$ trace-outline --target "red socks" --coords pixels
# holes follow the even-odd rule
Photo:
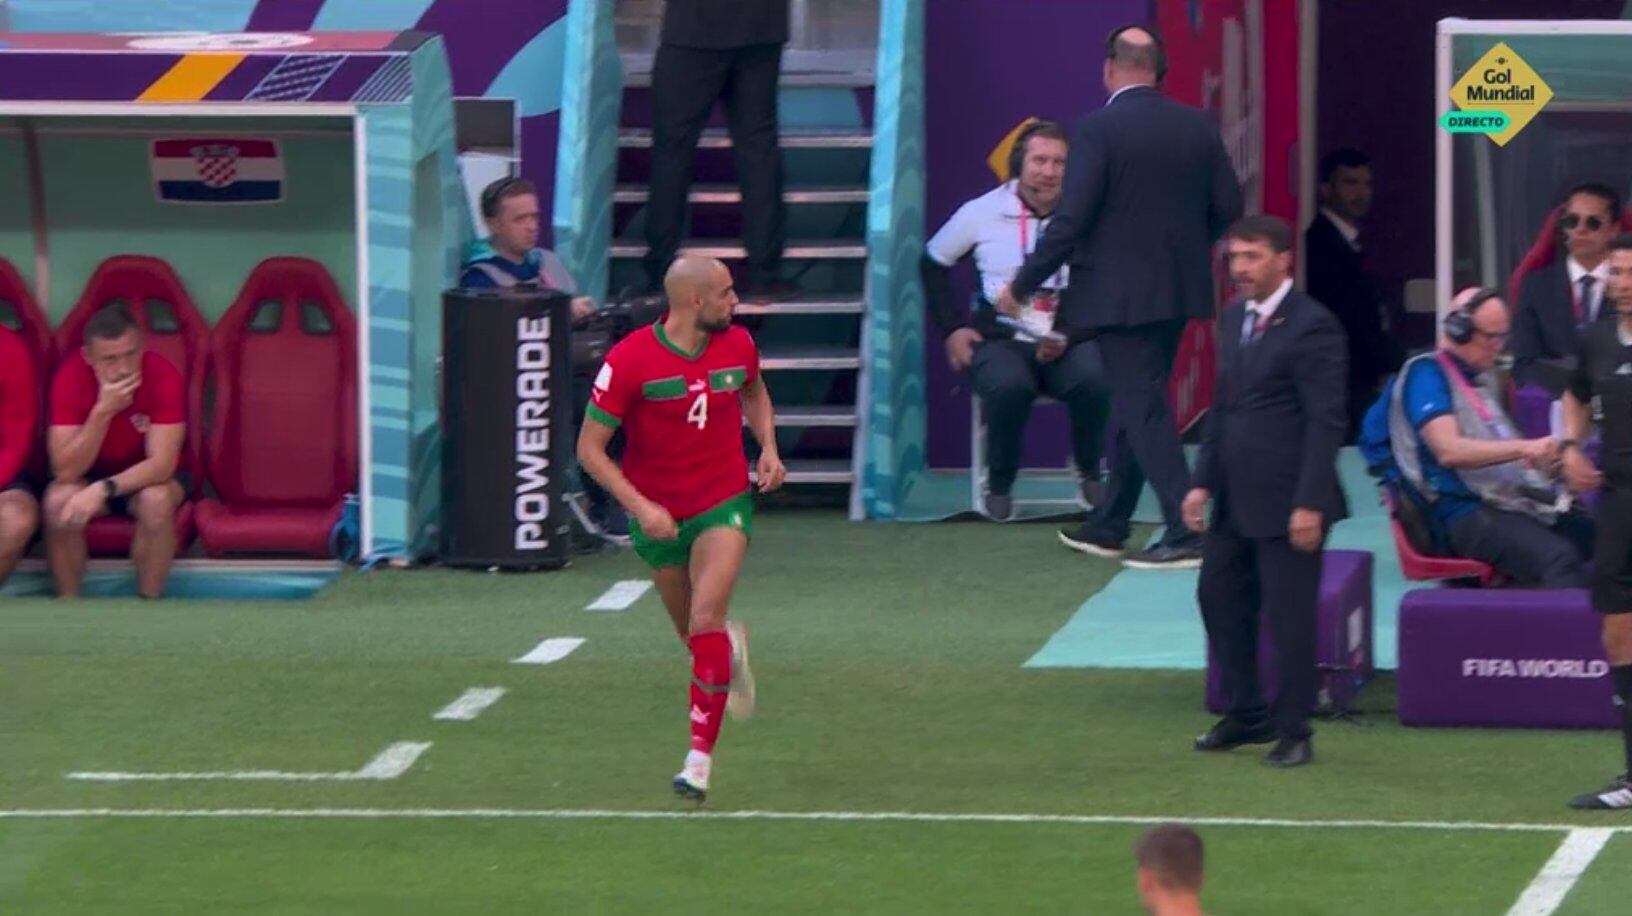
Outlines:
[[[729,637],[723,629],[691,635],[689,644],[693,659],[690,718],[692,750],[706,754],[712,754],[720,729],[727,701],[731,671],[731,646]]]

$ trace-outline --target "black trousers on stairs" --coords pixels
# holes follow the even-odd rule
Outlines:
[[[742,197],[743,240],[747,251],[750,285],[762,285],[778,279],[786,235],[782,166],[778,144],[777,94],[782,45],[764,44],[730,49],[705,49],[663,45],[657,50],[652,78],[653,150],[645,236],[649,249],[643,264],[652,287],[660,287],[663,276],[675,257],[686,228],[687,206],[696,146],[715,100],[723,102],[734,149],[737,175]]]

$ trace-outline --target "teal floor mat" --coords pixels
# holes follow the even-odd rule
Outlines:
[[[1115,575],[1105,587],[1089,598],[1024,666],[1033,668],[1068,667],[1200,669],[1205,667],[1205,636],[1195,596],[1197,577],[1196,571],[1124,570]],[[1364,550],[1374,554],[1374,656],[1377,667],[1393,669],[1397,661],[1397,618],[1399,604],[1408,586],[1400,570],[1387,519],[1375,495],[1376,490],[1357,451],[1351,448],[1340,454],[1340,473],[1352,516],[1334,527],[1328,546],[1334,549]]]
[[[965,470],[933,470],[917,478],[907,493],[897,520],[907,522],[927,522],[979,517],[973,507],[969,471]],[[1015,523],[1050,519],[1080,519],[1084,512],[1076,503],[1076,483],[1063,475],[1044,476],[1023,471],[1011,491],[1016,501]],[[1160,513],[1152,490],[1146,487],[1135,515],[1135,521],[1155,522],[1160,520]],[[1033,500],[1050,500],[1050,505],[1039,505]]]
[[[338,579],[341,570],[337,563],[213,563],[209,561],[183,561],[173,570],[166,587],[165,598],[204,600],[307,600]],[[133,598],[136,594],[134,571],[128,563],[95,563],[85,576],[82,594],[87,598]],[[36,562],[15,573],[0,588],[0,597],[51,597],[54,593],[49,574]]]

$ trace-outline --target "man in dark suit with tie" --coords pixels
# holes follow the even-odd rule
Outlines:
[[[1240,187],[1216,126],[1207,114],[1167,98],[1155,88],[1167,68],[1160,39],[1152,30],[1132,25],[1113,32],[1107,41],[1104,81],[1110,97],[1104,108],[1082,117],[1073,133],[1061,200],[1048,227],[996,305],[1012,315],[1063,263],[1070,266],[1069,281],[1059,303],[1057,326],[1071,340],[1098,339],[1119,427],[1105,499],[1081,526],[1060,532],[1067,546],[1099,556],[1121,557],[1141,487],[1141,469],[1159,497],[1168,532],[1160,544],[1126,557],[1125,565],[1141,568],[1193,568],[1200,563],[1200,538],[1185,530],[1179,510],[1190,479],[1167,395],[1176,348],[1188,319],[1213,316],[1212,244],[1242,211]]]
[[[1571,189],[1561,207],[1558,222],[1564,256],[1521,279],[1510,347],[1514,362],[1513,374],[1518,381],[1547,388],[1554,397],[1563,396],[1551,374],[1533,370],[1537,361],[1579,356],[1579,334],[1600,319],[1614,321],[1614,308],[1604,308],[1609,246],[1619,230],[1621,202],[1618,192],[1600,183],[1584,183]]]
[[[1366,268],[1363,229],[1372,201],[1372,170],[1369,159],[1357,149],[1345,148],[1330,152],[1320,160],[1320,210],[1305,231],[1304,259],[1307,292],[1334,314],[1345,330],[1348,343],[1349,370],[1348,393],[1349,439],[1353,437],[1366,411],[1376,399],[1384,377],[1398,369],[1405,355],[1402,346],[1386,332],[1380,286]]]
[[[1233,226],[1227,238],[1231,277],[1245,300],[1228,305],[1221,320],[1218,386],[1206,424],[1194,487],[1184,499],[1185,522],[1193,532],[1206,532],[1198,596],[1207,632],[1220,660],[1229,706],[1227,716],[1194,741],[1197,751],[1221,751],[1245,744],[1278,743],[1265,760],[1274,767],[1308,764],[1313,756],[1309,720],[1316,698],[1315,623],[1323,541],[1331,525],[1346,514],[1346,502],[1338,481],[1336,458],[1345,434],[1346,345],[1341,324],[1316,299],[1291,289],[1291,229],[1279,218],[1254,215]],[[1266,706],[1257,673],[1260,616],[1267,616],[1277,650],[1281,682],[1272,709]],[[1209,500],[1215,508],[1210,526],[1205,516]]]

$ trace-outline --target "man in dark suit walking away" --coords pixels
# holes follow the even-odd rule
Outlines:
[[[1348,403],[1350,441],[1366,411],[1376,399],[1385,377],[1399,369],[1405,349],[1386,331],[1381,286],[1365,265],[1366,245],[1370,243],[1364,226],[1372,201],[1372,170],[1369,159],[1359,151],[1348,147],[1328,153],[1320,162],[1320,210],[1304,233],[1305,290],[1334,314],[1347,334],[1349,362]]]
[[[1315,624],[1323,541],[1331,525],[1347,513],[1337,474],[1336,458],[1346,431],[1346,345],[1341,324],[1316,299],[1291,289],[1291,228],[1277,217],[1255,216],[1240,221],[1227,235],[1231,278],[1245,299],[1226,307],[1221,322],[1217,396],[1208,416],[1193,488],[1184,500],[1185,522],[1193,532],[1206,532],[1198,595],[1206,629],[1221,662],[1229,708],[1227,716],[1194,741],[1197,751],[1222,751],[1244,744],[1278,742],[1265,761],[1275,767],[1309,764],[1313,756],[1308,719],[1316,699]],[[1258,677],[1259,616],[1268,616],[1277,650],[1281,682],[1272,709],[1266,706]],[[1205,515],[1210,500],[1214,510],[1210,526]]]
[[[1148,478],[1159,498],[1168,533],[1159,544],[1125,557],[1125,565],[1142,568],[1193,568],[1200,563],[1200,538],[1184,528],[1179,508],[1189,484],[1189,474],[1168,399],[1169,376],[1186,321],[1214,314],[1210,246],[1241,213],[1240,186],[1215,124],[1205,113],[1164,97],[1155,87],[1167,69],[1161,41],[1152,30],[1131,25],[1117,30],[1107,40],[1104,80],[1110,97],[1104,108],[1082,117],[1073,133],[1061,201],[1049,226],[996,305],[1012,314],[1064,263],[1070,266],[1070,281],[1060,300],[1057,327],[1071,340],[1098,339],[1120,426],[1104,500],[1081,526],[1060,532],[1063,542],[1075,549],[1102,557],[1121,557],[1144,476]]]
[[[796,296],[797,289],[781,277],[781,265],[787,232],[778,127],[777,96],[782,51],[789,38],[789,0],[667,0],[652,76],[653,154],[647,214],[645,268],[650,288],[659,291],[682,242],[696,145],[716,99],[723,101],[742,197],[743,237],[748,256],[747,298],[782,299]]]

